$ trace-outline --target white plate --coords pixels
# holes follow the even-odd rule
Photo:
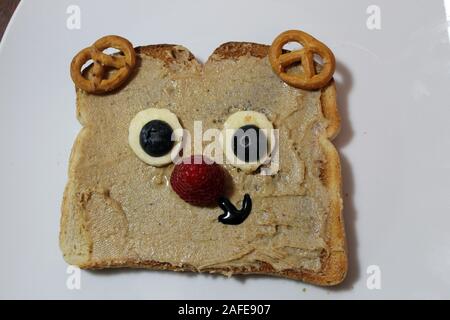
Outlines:
[[[0,256],[0,298],[244,298],[307,299],[320,298],[450,298],[450,49],[447,17],[443,1],[282,1],[129,1],[22,1],[8,28],[0,49]],[[164,43],[182,43],[203,61],[221,43],[232,40],[270,43],[279,32],[292,28],[303,29],[329,45],[336,55],[339,104],[343,127],[336,143],[341,153],[345,195],[345,216],[350,258],[349,275],[344,285],[334,289],[320,288],[289,280],[263,277],[233,278],[165,272],[129,271],[81,272],[81,290],[69,290],[66,286],[66,266],[58,247],[60,207],[71,146],[80,127],[75,117],[75,95],[69,72],[69,62],[76,52],[104,34],[121,34],[137,45]],[[66,25],[69,15],[65,12],[70,5],[78,5],[81,11],[81,29],[69,30]],[[370,30],[366,23],[372,14],[366,12],[371,3],[380,9],[381,29]],[[368,271],[380,271],[381,289],[376,289]]]

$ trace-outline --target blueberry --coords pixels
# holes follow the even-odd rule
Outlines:
[[[267,153],[267,139],[264,133],[257,126],[253,125],[245,125],[237,130],[234,134],[232,140],[232,146],[234,154],[241,160],[247,162],[254,162],[259,161],[260,157],[264,157]]]
[[[159,157],[165,155],[170,152],[173,147],[174,143],[171,138],[172,136],[173,130],[169,124],[163,121],[159,120],[152,120],[142,127],[140,134],[140,144],[144,151],[148,154],[153,157]]]

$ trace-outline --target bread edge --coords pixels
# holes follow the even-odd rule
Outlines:
[[[328,286],[339,284],[344,280],[347,272],[348,264],[344,225],[342,210],[343,210],[341,184],[342,183],[340,161],[338,153],[331,141],[336,137],[340,128],[340,120],[336,98],[336,90],[333,78],[328,85],[321,90],[321,102],[323,115],[329,121],[324,136],[318,139],[326,155],[327,160],[322,168],[321,175],[330,193],[331,199],[331,205],[326,224],[328,237],[327,244],[330,250],[322,256],[322,268],[318,273],[307,270],[289,270],[277,271],[267,263],[261,262],[259,267],[252,267],[240,268],[236,267],[222,268],[207,268],[200,271],[205,272],[227,274],[261,274],[288,278],[298,280],[317,285]],[[118,259],[101,262],[90,261],[90,256],[92,252],[92,242],[84,225],[84,218],[81,212],[70,213],[68,199],[72,195],[74,175],[71,168],[75,167],[77,159],[77,146],[82,138],[83,132],[87,128],[82,128],[75,141],[69,161],[69,178],[65,189],[61,211],[62,211],[60,227],[60,246],[66,262],[88,269],[118,268],[122,267],[147,268],[158,270],[187,271],[198,272],[197,268],[190,265],[177,265],[155,261],[139,261]],[[269,46],[250,42],[228,42],[219,46],[207,60],[238,59],[243,56],[250,56],[263,59],[268,53]],[[77,225],[82,234],[86,254],[80,257],[67,255],[65,233],[70,215],[76,216]],[[189,53],[188,60],[195,60],[194,55],[188,50],[178,45],[161,44],[139,47],[135,48],[137,53],[146,55],[162,60],[166,65],[175,62],[177,57],[173,55],[171,50],[175,47],[184,49]],[[78,106],[79,93],[77,90],[77,110]],[[79,122],[84,123],[78,114]]]

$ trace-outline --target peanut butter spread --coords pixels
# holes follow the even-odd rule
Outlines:
[[[214,54],[204,66],[194,60],[183,47],[175,47],[171,52],[172,58],[165,61],[142,53],[135,73],[129,83],[115,93],[101,96],[78,92],[78,118],[84,127],[77,141],[72,161],[68,196],[69,220],[79,213],[89,244],[89,263],[100,261],[157,261],[177,266],[188,265],[200,271],[214,267],[233,268],[251,268],[264,262],[272,266],[276,271],[302,268],[318,272],[321,267],[321,258],[327,250],[325,228],[330,196],[320,180],[320,169],[324,159],[317,137],[326,129],[327,121],[322,115],[319,91],[310,92],[292,88],[285,84],[274,74],[266,57],[244,56],[226,59]],[[265,114],[279,132],[279,147],[280,169],[274,176],[264,176],[257,173],[245,173],[228,164],[223,165],[229,175],[230,200],[238,206],[245,193],[249,193],[253,200],[253,208],[249,217],[240,225],[223,225],[216,218],[223,212],[217,207],[195,207],[182,201],[168,184],[174,164],[160,168],[152,167],[139,160],[130,148],[127,140],[130,121],[140,111],[147,108],[166,108],[177,115],[183,127],[192,132],[194,121],[202,121],[203,130],[211,128],[222,129],[223,122],[233,113],[240,110],[253,110]],[[67,260],[86,254],[83,248],[65,248]]]

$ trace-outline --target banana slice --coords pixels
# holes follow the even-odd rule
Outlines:
[[[221,140],[223,149],[228,162],[234,166],[246,172],[252,172],[258,169],[260,166],[268,161],[275,145],[275,138],[273,126],[264,114],[253,111],[238,111],[232,115],[225,121]]]
[[[130,123],[128,140],[131,148],[138,157],[140,159],[146,163],[153,166],[160,167],[169,164],[174,160],[181,150],[183,133],[182,132],[182,127],[176,115],[170,111],[166,109],[149,108],[136,114]]]

